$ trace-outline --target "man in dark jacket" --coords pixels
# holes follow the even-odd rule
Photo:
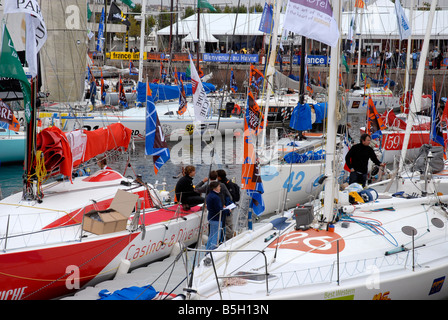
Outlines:
[[[195,176],[196,170],[194,166],[187,166],[185,169],[185,175],[181,178],[179,180],[176,185],[175,189],[175,193],[177,201],[183,205],[183,210],[189,210],[191,206],[194,206],[199,204],[204,203],[204,198],[199,195],[195,190],[193,183],[193,177]]]
[[[374,151],[370,146],[371,138],[369,134],[362,134],[361,137],[360,142],[352,147],[350,149],[346,155],[345,160],[347,165],[350,170],[349,184],[355,183],[355,182],[360,184],[364,187],[366,183],[368,170],[368,162],[370,158],[373,162],[377,165],[385,166],[385,163],[381,163],[378,159]]]
[[[221,238],[222,226],[222,222],[224,219],[222,212],[223,206],[221,199],[219,195],[221,186],[219,182],[215,181],[210,183],[210,191],[206,198],[206,203],[208,212],[209,230],[209,235],[206,247],[207,250],[213,250],[218,247],[220,236]]]

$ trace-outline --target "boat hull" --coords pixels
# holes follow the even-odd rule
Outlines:
[[[0,136],[0,164],[14,162],[19,162],[24,160],[25,150],[25,135],[22,131],[17,137],[14,133],[11,137],[5,136]]]

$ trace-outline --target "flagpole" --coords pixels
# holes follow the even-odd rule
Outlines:
[[[143,62],[144,46],[145,28],[146,8],[146,0],[142,0],[142,8],[141,19],[140,38],[140,42],[139,63],[139,70],[138,81],[142,83],[143,77]]]

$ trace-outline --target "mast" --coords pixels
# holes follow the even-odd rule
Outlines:
[[[301,38],[301,42],[302,52],[301,50],[300,72],[299,81],[300,79],[299,96],[299,100],[300,104],[304,104],[305,88],[305,75],[306,45],[306,37],[302,35]]]
[[[138,81],[142,83],[143,75],[143,64],[144,46],[145,28],[146,8],[146,0],[142,0],[142,7],[141,20],[140,41],[139,63],[139,68]]]
[[[409,80],[410,76],[409,75],[410,71],[411,51],[411,44],[413,25],[413,14],[414,0],[411,0],[411,6],[409,20],[411,32],[411,34],[408,39],[407,52],[406,62],[405,69],[405,88],[404,92],[405,96],[405,102],[406,100],[406,95],[408,91],[409,85]]]
[[[437,0],[433,0],[431,4],[429,17],[422,49],[416,77],[412,99],[410,105],[410,109],[408,114],[407,123],[399,165],[398,169],[398,173],[402,171],[406,154],[407,149],[409,142],[410,135],[415,118],[415,113],[421,111],[421,107],[422,91],[424,78],[425,66],[429,45],[429,41],[431,33],[434,17],[435,9],[437,4]]]
[[[336,110],[337,108],[338,70],[340,59],[340,48],[341,38],[339,37],[336,47],[331,47],[331,55],[329,87],[328,108],[328,118],[326,151],[325,174],[326,177],[324,187],[324,196],[325,200],[324,211],[324,217],[326,222],[330,222],[333,218],[335,186],[335,171],[333,170],[335,166],[336,136],[337,126]],[[333,1],[334,4],[333,11],[338,28],[340,28],[340,15],[341,9],[340,0]]]
[[[275,2],[274,22],[273,25],[272,35],[270,44],[271,50],[269,57],[269,61],[267,69],[266,74],[268,78],[265,103],[264,118],[267,122],[269,108],[270,92],[272,91],[272,87],[273,77],[276,71],[275,68],[275,61],[276,61],[278,29],[280,20],[280,11],[282,6],[283,0],[279,0]],[[267,130],[266,125],[262,132],[262,139],[261,146],[265,147],[266,139],[266,132]]]

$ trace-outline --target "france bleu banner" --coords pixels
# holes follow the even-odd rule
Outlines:
[[[273,8],[272,4],[269,4],[265,3],[265,4],[260,22],[259,29],[259,31],[269,34],[270,34],[273,26]]]

